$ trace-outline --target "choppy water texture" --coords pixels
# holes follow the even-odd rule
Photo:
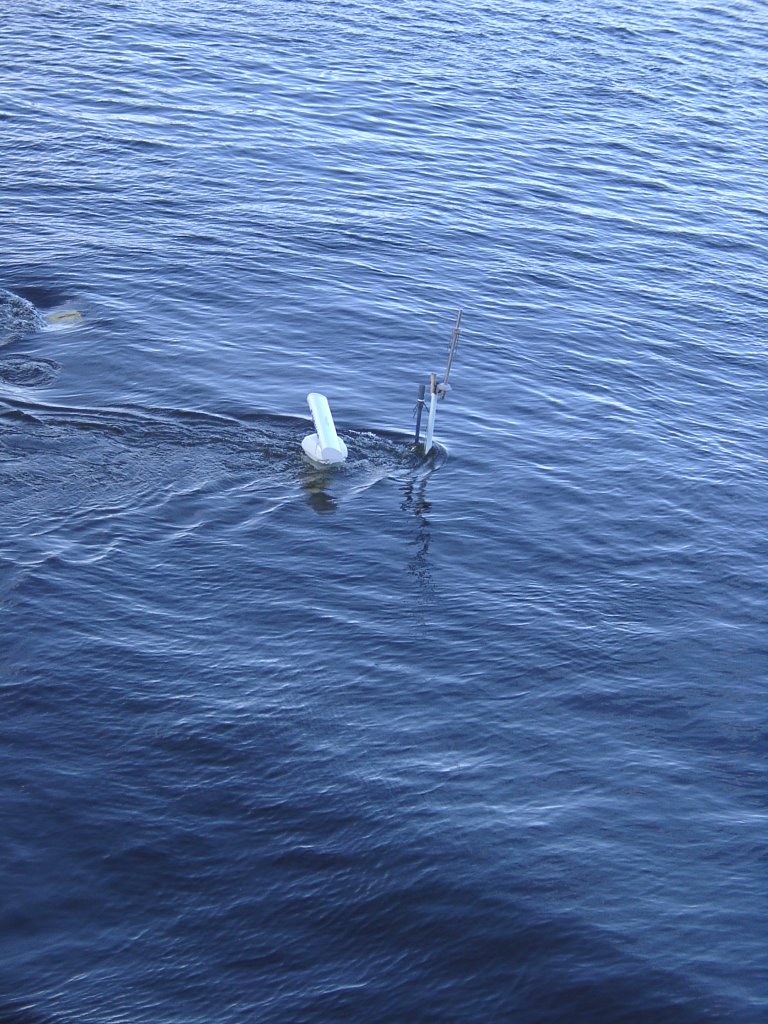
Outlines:
[[[766,428],[766,153],[766,7],[750,0],[646,2],[251,3],[29,0],[2,13],[0,84],[3,152],[0,287],[20,301],[0,340],[0,613],[2,617],[0,1021],[46,1024],[638,1022],[759,1024],[767,1015],[765,950]],[[407,442],[417,383],[442,366],[456,307],[466,320],[433,460],[419,461]],[[351,459],[339,472],[314,470],[300,455],[309,389],[328,394]],[[39,314],[77,309],[77,330],[43,332]]]
[[[41,329],[44,323],[44,317],[30,301],[12,292],[0,288],[0,344],[16,342]]]

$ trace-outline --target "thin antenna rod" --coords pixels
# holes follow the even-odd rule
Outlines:
[[[443,380],[439,383],[436,372],[431,374],[428,387],[430,396],[424,447],[423,454],[427,455],[433,446],[433,437],[435,422],[437,401],[445,397],[450,388],[448,381],[461,330],[462,310],[458,309],[455,324],[452,330],[448,358]],[[416,429],[416,444],[418,448],[422,408],[424,404],[424,385],[419,388],[419,396],[416,409],[417,418]]]
[[[462,310],[458,309],[455,324],[452,331],[447,364],[442,384],[447,386],[449,376],[460,335],[462,315]]]

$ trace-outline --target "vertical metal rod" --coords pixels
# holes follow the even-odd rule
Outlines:
[[[415,445],[418,446],[420,441],[421,420],[425,402],[425,391],[426,389],[424,384],[420,384],[418,390],[418,395],[415,412],[416,414],[415,437]]]
[[[437,397],[437,375],[433,372],[430,376],[430,403],[424,450],[425,456],[431,449],[436,411]]]
[[[450,372],[453,360],[458,343],[461,329],[462,311],[460,308],[457,313],[455,324],[452,331],[447,364],[442,384],[447,385]]]

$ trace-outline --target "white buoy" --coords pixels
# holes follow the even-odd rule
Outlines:
[[[306,396],[316,432],[304,438],[302,442],[302,448],[309,458],[318,463],[324,464],[341,463],[347,458],[348,451],[345,442],[337,435],[329,404],[326,397],[318,393],[311,393]]]

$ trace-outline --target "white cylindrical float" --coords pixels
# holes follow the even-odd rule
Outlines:
[[[430,401],[427,426],[424,449],[424,455],[428,454],[433,445],[433,436],[436,413],[437,395],[437,389],[436,374],[432,373],[430,376]]]
[[[344,462],[348,453],[347,446],[337,433],[328,402],[325,396],[318,393],[311,393],[306,396],[315,427],[316,433],[305,437],[302,442],[302,447],[305,452],[313,461],[327,464]]]

